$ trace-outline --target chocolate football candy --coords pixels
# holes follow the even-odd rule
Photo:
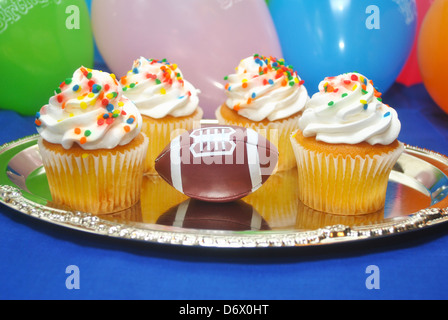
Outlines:
[[[176,206],[171,208],[159,217],[156,223],[162,225],[186,228],[214,230],[241,231],[254,231],[271,230],[268,224],[263,218],[252,206],[241,200],[225,203],[220,203],[206,202],[193,199],[189,199]]]
[[[187,132],[173,139],[169,145],[164,149],[155,161],[155,168],[159,175],[172,186],[189,197],[200,200],[214,202],[228,202],[243,198],[258,189],[268,179],[275,169],[278,161],[278,151],[272,143],[252,129],[234,126],[216,125],[208,125]]]

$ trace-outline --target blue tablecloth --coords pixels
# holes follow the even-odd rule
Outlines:
[[[395,237],[344,245],[314,248],[227,250],[175,247],[147,244],[107,238],[67,229],[28,217],[0,205],[0,298],[5,299],[361,299],[447,299],[448,278],[445,273],[448,262],[448,226],[444,225]],[[396,83],[384,96],[384,100],[398,111],[402,124],[400,140],[411,145],[422,147],[444,154],[448,154],[448,116],[435,105],[422,85],[406,87]],[[23,117],[11,111],[0,111],[0,144],[4,143],[35,133],[33,117]],[[66,281],[70,274],[65,271],[71,264],[79,268],[79,289],[67,290]],[[378,267],[380,289],[368,289],[365,283],[370,274],[365,270],[372,265]]]

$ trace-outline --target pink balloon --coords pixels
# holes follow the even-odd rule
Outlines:
[[[427,12],[434,1],[435,0],[417,0],[418,21],[416,34],[412,50],[408,59],[402,71],[398,77],[397,81],[408,86],[409,86],[423,82],[419,68],[417,53],[417,47],[419,32],[424,18]]]
[[[234,71],[241,59],[257,53],[267,56],[283,57],[275,27],[266,4],[264,0],[113,0],[92,0],[92,25],[98,48],[106,64],[117,77],[123,76],[130,70],[133,61],[141,56],[148,58],[161,59],[165,58],[170,62],[178,65],[185,78],[201,91],[200,98],[200,106],[204,109],[204,118],[214,118],[214,112],[225,100],[224,86],[225,82],[223,78]]]

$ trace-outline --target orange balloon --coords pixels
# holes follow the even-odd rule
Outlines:
[[[419,66],[423,82],[433,100],[448,114],[448,82],[445,80],[448,73],[448,0],[436,0],[432,5],[426,15],[421,28],[418,43],[418,56]]]

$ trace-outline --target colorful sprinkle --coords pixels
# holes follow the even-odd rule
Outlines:
[[[134,123],[135,119],[131,117],[129,119],[128,118],[126,122],[129,124],[130,124]]]
[[[328,104],[328,106],[333,106],[334,105],[334,101],[330,101]]]
[[[81,129],[79,128],[75,128],[74,131],[75,134],[79,135],[81,133]]]
[[[391,115],[391,113],[389,112],[385,113],[384,116],[385,118]]]
[[[92,93],[99,93],[101,91],[102,87],[100,85],[96,84],[95,83],[92,87]]]
[[[88,71],[83,67],[80,68],[80,69],[83,74],[83,75],[87,77],[88,73]]]

